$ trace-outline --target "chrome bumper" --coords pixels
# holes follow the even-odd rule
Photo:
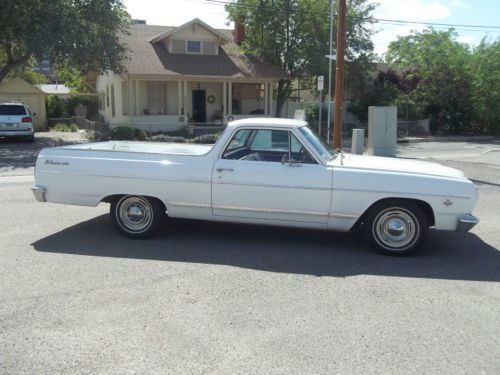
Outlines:
[[[45,196],[46,189],[43,187],[37,186],[33,186],[31,189],[37,201],[44,202],[46,201]]]
[[[475,225],[479,223],[479,218],[476,217],[472,215],[463,215],[458,218],[458,222],[457,229],[458,232],[465,232],[463,233],[470,231]]]

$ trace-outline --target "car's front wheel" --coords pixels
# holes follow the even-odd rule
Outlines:
[[[150,237],[158,230],[166,214],[162,203],[156,199],[148,197],[130,195],[126,195],[111,202],[110,213],[112,221],[116,228],[124,235],[130,238],[137,239]]]
[[[423,244],[428,234],[429,222],[423,210],[414,202],[402,200],[389,200],[375,204],[367,213],[363,222],[363,226],[365,238],[371,246],[381,253],[388,255],[406,255],[415,251]]]

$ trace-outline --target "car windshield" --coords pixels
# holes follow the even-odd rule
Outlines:
[[[0,115],[7,115],[13,116],[24,115],[27,113],[22,105],[0,105]]]
[[[302,134],[314,148],[316,151],[324,160],[329,161],[335,157],[335,153],[332,148],[319,137],[312,129],[307,126],[299,127],[299,130]]]

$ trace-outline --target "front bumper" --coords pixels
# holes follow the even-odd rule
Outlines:
[[[44,187],[34,185],[31,189],[37,201],[42,202],[46,202],[45,196],[46,190]]]
[[[473,227],[479,223],[479,218],[476,217],[472,215],[463,215],[458,218],[457,230],[458,232],[462,232],[464,233],[470,231]]]

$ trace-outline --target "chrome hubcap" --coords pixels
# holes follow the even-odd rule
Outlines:
[[[152,210],[148,201],[139,197],[125,197],[119,204],[119,212],[120,222],[127,231],[140,232],[146,230],[151,225],[152,219]]]
[[[397,250],[403,250],[412,245],[418,236],[419,231],[418,222],[412,213],[402,208],[394,208],[383,211],[379,214],[375,220],[374,230],[376,235],[375,238],[382,247]]]

